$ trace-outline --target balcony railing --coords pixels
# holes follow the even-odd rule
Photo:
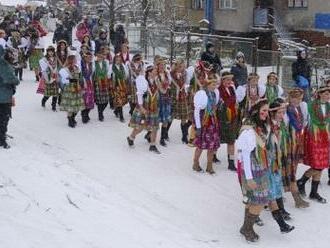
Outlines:
[[[265,8],[255,7],[253,13],[253,27],[256,28],[268,28],[270,29],[274,28],[274,16],[273,18],[274,13],[274,9],[272,8]]]

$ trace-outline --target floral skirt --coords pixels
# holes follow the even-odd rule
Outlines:
[[[216,151],[220,146],[220,141],[219,130],[217,126],[215,125],[209,125],[209,127],[202,128],[201,131],[201,135],[196,137],[194,143],[197,148],[205,150]]]
[[[145,114],[142,114],[138,108],[135,108],[135,109],[132,115],[129,125],[129,127],[134,128],[141,128],[141,127],[149,131],[156,130],[160,129],[159,128],[159,112],[158,110],[154,112]]]
[[[43,54],[42,49],[33,49],[29,58],[29,65],[31,70],[34,70],[39,68],[39,62],[41,58],[42,60]]]
[[[244,172],[244,166],[239,159],[237,166],[238,166],[238,174],[240,181],[243,195],[248,199],[248,204],[259,205],[268,205],[271,200],[270,183],[269,173],[269,169],[264,167],[263,165],[258,164],[255,158],[254,151],[251,154],[251,163],[252,167],[251,167],[253,179],[257,185],[256,189],[250,189],[247,185],[247,181]]]
[[[328,132],[325,130],[317,130],[314,132],[312,132],[308,130],[306,133],[305,138],[305,146],[304,163],[314,169],[321,169],[319,170],[325,169],[329,167],[329,145],[330,145],[329,141]]]
[[[57,83],[56,82],[49,84],[45,84],[45,87],[44,96],[49,97],[54,96],[58,96],[59,92],[59,88]]]
[[[83,98],[81,91],[78,91],[76,85],[77,84],[71,83],[70,84],[65,86],[63,91],[62,94],[61,109],[62,111],[66,111],[70,113],[77,113],[85,108]]]
[[[107,85],[103,86],[99,86],[101,85],[97,83],[95,85],[95,103],[98,104],[105,104],[109,102],[110,97],[110,93],[109,86]]]

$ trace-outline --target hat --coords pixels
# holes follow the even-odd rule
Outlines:
[[[237,61],[240,57],[241,58],[245,59],[245,56],[243,52],[239,51],[236,56]]]
[[[52,51],[55,52],[55,48],[52,46],[48,46],[46,50],[48,53],[48,51]]]
[[[70,50],[68,53],[68,58],[71,57],[76,57],[77,56],[77,52],[73,50]]]
[[[135,54],[132,59],[133,63],[134,62],[138,60],[142,59],[142,58],[141,54],[137,53],[139,54]]]
[[[330,93],[330,87],[325,85],[323,85],[319,87],[317,91],[318,94],[323,93],[327,91],[329,91]]]
[[[58,44],[63,43],[67,46],[68,45],[66,40],[62,40],[64,39],[60,40],[56,43]]]
[[[290,90],[288,94],[290,98],[295,98],[302,97],[304,95],[304,91],[302,89],[298,88],[294,88]]]
[[[146,72],[150,71],[154,69],[154,65],[153,64],[149,64],[148,66],[147,64],[146,71]]]
[[[232,79],[234,77],[233,73],[232,75],[229,71],[224,71],[221,75],[221,80],[228,79]]]
[[[259,76],[257,73],[250,73],[248,76],[248,81],[252,79],[257,79],[258,81],[260,77]]]
[[[213,79],[206,79],[205,82],[205,86],[207,86],[213,83],[217,83],[218,82],[216,78],[211,78]]]
[[[166,64],[166,60],[164,58],[160,57],[156,59],[155,60],[155,64],[158,65],[162,64]]]
[[[277,111],[281,109],[286,109],[288,105],[288,103],[284,102],[284,100],[280,98],[276,98],[278,99],[274,99],[276,100],[271,104],[270,105],[269,111],[272,112]]]

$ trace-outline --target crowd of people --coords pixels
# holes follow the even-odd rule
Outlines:
[[[182,143],[195,147],[192,165],[192,171],[203,172],[200,160],[203,149],[207,151],[206,173],[215,174],[213,165],[220,162],[216,154],[221,144],[227,144],[228,169],[237,172],[244,198],[245,212],[244,223],[239,232],[251,243],[259,239],[252,226],[263,224],[259,216],[264,207],[268,205],[274,219],[278,224],[282,233],[289,233],[295,228],[286,222],[291,219],[290,214],[284,209],[283,192],[291,192],[296,208],[308,208],[310,203],[305,200],[305,184],[312,178],[311,192],[309,198],[320,203],[326,203],[326,199],[317,192],[323,170],[329,167],[330,80],[326,80],[314,95],[310,90],[311,70],[307,60],[307,51],[298,51],[298,61],[293,64],[292,73],[297,86],[285,93],[281,86],[278,75],[274,72],[269,73],[266,82],[261,82],[258,74],[248,72],[244,54],[239,52],[230,70],[224,70],[212,43],[206,44],[206,50],[196,64],[187,68],[184,60],[178,59],[171,64],[164,58],[157,55],[151,63],[145,63],[141,54],[129,54],[129,42],[121,25],[109,32],[100,19],[91,26],[88,17],[83,17],[81,22],[75,23],[66,15],[59,21],[52,40],[56,45],[45,48],[41,41],[47,33],[37,19],[14,21],[16,17],[4,18],[9,24],[0,25],[8,29],[0,29],[0,56],[1,70],[7,70],[10,63],[17,77],[6,78],[2,72],[0,76],[0,106],[1,110],[0,145],[9,149],[6,139],[6,131],[16,86],[23,77],[23,71],[29,61],[29,69],[34,70],[38,86],[37,93],[42,94],[41,107],[46,108],[47,101],[51,98],[51,108],[55,113],[60,105],[60,110],[67,112],[68,127],[75,128],[77,124],[76,116],[80,112],[82,123],[87,125],[90,120],[90,112],[96,107],[100,123],[105,120],[104,113],[108,105],[120,122],[125,122],[124,107],[129,104],[130,119],[128,124],[133,130],[126,138],[128,145],[133,148],[136,137],[144,131],[144,138],[149,142],[149,151],[159,154],[158,144],[164,147],[169,145],[169,131],[174,120],[180,121]],[[298,163],[304,163],[310,167],[299,180],[295,180]],[[77,40],[73,40],[72,35],[74,29]]]

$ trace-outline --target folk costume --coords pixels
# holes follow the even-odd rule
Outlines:
[[[115,110],[114,111],[115,115],[119,118],[121,122],[125,122],[123,115],[123,108],[128,102],[128,93],[129,95],[128,88],[128,70],[125,64],[123,64],[120,54],[117,54],[114,59],[115,63],[112,66],[112,70],[111,79],[112,87],[113,101]]]
[[[68,55],[68,46],[66,41],[64,40],[60,40],[59,42],[58,40],[56,51],[57,63],[58,71],[65,67]],[[62,104],[61,103],[61,94],[62,90],[60,87],[59,92],[58,101],[58,105]]]
[[[221,143],[227,144],[228,166],[228,170],[236,171],[235,162],[235,142],[238,136],[239,126],[239,117],[238,106],[235,92],[235,88],[234,84],[232,80],[234,76],[228,72],[223,72],[221,79],[221,83],[219,89],[220,93],[220,97],[222,101],[219,108],[220,126],[220,135]]]
[[[128,87],[129,93],[129,98],[130,112],[129,110],[130,115],[132,115],[134,110],[137,103],[136,87],[136,83],[135,81],[138,76],[142,73],[144,73],[144,63],[142,60],[142,56],[139,54],[137,54],[133,56],[132,62],[129,63],[129,72],[130,76],[129,81],[129,89]]]
[[[186,144],[188,144],[188,130],[191,124],[191,107],[189,103],[188,93],[189,83],[190,80],[187,75],[187,71],[184,67],[184,62],[179,59],[174,65],[171,71],[171,80],[172,78],[171,87],[172,109],[172,119],[176,119],[181,121],[181,127],[182,137],[181,141]]]
[[[94,61],[95,69],[93,75],[93,79],[95,95],[95,102],[98,108],[98,116],[100,122],[104,121],[104,115],[103,113],[107,106],[110,100],[110,85],[111,71],[109,63],[105,60],[103,55],[101,51],[97,54],[97,58],[95,62]]]
[[[243,195],[245,199],[245,213],[244,222],[240,230],[240,233],[245,236],[246,240],[250,242],[257,242],[259,239],[259,235],[254,232],[253,227],[265,205],[270,204],[272,211],[272,216],[278,224],[282,233],[287,233],[292,231],[294,227],[287,224],[284,220],[280,210],[278,209],[277,204],[272,201],[269,171],[269,164],[267,146],[267,141],[269,137],[269,130],[267,126],[268,104],[267,100],[260,100],[252,106],[249,118],[242,127],[237,141],[238,157],[238,162],[237,164],[239,181],[241,185]]]
[[[75,117],[79,111],[84,110],[84,104],[82,90],[82,81],[81,72],[80,68],[76,64],[76,59],[75,55],[69,55],[68,60],[67,66],[63,68],[59,71],[61,83],[63,90],[61,108],[62,111],[66,111],[68,114],[68,126],[74,128],[77,123]]]
[[[271,104],[278,98],[282,98],[284,93],[283,88],[279,85],[278,84],[278,77],[276,73],[272,72],[270,73],[269,73],[267,77],[266,90],[265,96],[270,104]]]
[[[81,111],[82,121],[84,124],[89,122],[90,120],[89,114],[90,110],[94,108],[95,99],[95,95],[93,79],[93,75],[95,71],[95,65],[93,61],[93,56],[91,52],[84,54],[81,63],[81,67],[83,84],[83,88],[84,110]]]
[[[45,88],[44,92],[44,96],[42,99],[41,104],[44,108],[47,101],[51,96],[52,98],[52,110],[56,112],[56,107],[59,91],[59,78],[58,73],[57,60],[54,47],[51,46],[47,48],[46,52],[46,56],[42,59],[39,62],[41,73],[41,80],[40,84],[44,84]],[[49,54],[51,51],[52,55]]]
[[[168,131],[170,124],[171,126],[172,118],[172,107],[170,91],[171,87],[171,80],[170,75],[166,70],[166,65],[164,60],[160,58],[156,61],[157,73],[155,81],[157,85],[159,92],[159,120],[162,124],[161,130],[160,145],[165,146],[167,146],[165,140],[169,140]]]
[[[247,84],[238,86],[235,93],[236,95],[237,100],[239,104],[240,116],[240,122],[242,122],[244,118],[248,116],[250,110],[255,103],[259,100],[265,96],[266,88],[263,84],[258,84],[259,76],[256,74],[251,73],[248,78],[248,82]]]
[[[129,125],[133,130],[131,135],[127,139],[129,145],[131,148],[134,144],[134,141],[136,137],[141,131],[146,130],[150,132],[150,144],[149,151],[159,154],[160,153],[155,144],[156,137],[159,126],[159,93],[157,85],[155,81],[155,76],[151,75],[154,68],[148,68],[147,71],[146,76],[140,75],[136,78],[137,96],[137,105],[132,115]]]
[[[312,176],[312,187],[310,195],[309,194],[310,199],[315,200],[320,203],[326,203],[326,199],[319,195],[318,188],[323,168],[324,169],[329,168],[329,145],[330,147],[329,138],[330,110],[329,96],[330,94],[330,88],[326,86],[321,86],[318,91],[318,98],[308,103],[309,122],[306,129],[304,157],[304,163],[310,166],[311,168],[305,172],[301,179],[297,181],[299,192],[303,195],[305,195],[305,184]]]
[[[305,92],[297,87],[289,92],[289,97],[290,103],[287,109],[288,122],[289,140],[289,166],[287,172],[287,177],[286,181],[290,186],[290,190],[295,202],[295,206],[298,208],[305,208],[309,206],[309,203],[303,200],[300,195],[296,183],[296,175],[298,163],[302,163],[304,156],[304,150],[305,134],[304,130],[307,124],[308,118],[307,104],[301,101]]]
[[[196,137],[194,143],[196,147],[193,165],[193,170],[198,172],[202,170],[199,164],[199,159],[201,154],[203,150],[208,150],[207,159],[207,167],[206,171],[211,174],[215,173],[213,169],[213,156],[215,151],[220,147],[219,122],[217,111],[217,106],[219,102],[219,93],[216,83],[215,79],[207,81],[206,85],[205,90],[200,90],[195,94],[194,99],[194,124],[196,128]]]

